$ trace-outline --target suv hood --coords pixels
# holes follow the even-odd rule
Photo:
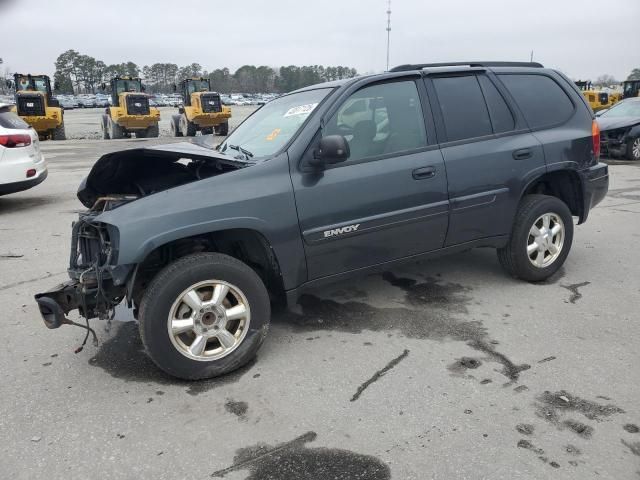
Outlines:
[[[85,179],[80,184],[77,195],[82,204],[88,208],[93,208],[102,197],[125,196],[131,201],[161,191],[246,167],[255,164],[222,154],[210,148],[206,141],[201,141],[200,145],[186,142],[118,151],[104,155],[96,162]]]
[[[640,124],[640,117],[597,117],[597,123],[599,124],[601,131],[612,130],[620,128],[628,127],[632,126],[636,124]]]

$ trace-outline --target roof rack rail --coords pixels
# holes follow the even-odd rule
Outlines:
[[[498,61],[490,61],[486,62],[482,61],[470,61],[466,62],[447,62],[423,64],[408,64],[397,66],[388,71],[393,72],[397,72],[415,70],[420,70],[425,68],[436,67],[463,66],[478,67],[519,67],[540,68],[544,68],[543,65],[537,62],[520,62]]]

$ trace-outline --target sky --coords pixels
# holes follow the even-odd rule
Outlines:
[[[385,71],[386,65],[386,20],[387,0],[279,0],[272,2],[253,0],[190,0],[183,2],[172,0],[30,0],[0,0],[0,56],[4,61],[0,71],[53,74],[55,57],[72,48],[110,64],[131,60],[141,66],[159,62],[171,62],[181,66],[195,62],[210,70],[227,66],[232,70],[246,64],[277,66],[286,65],[341,65],[355,68],[361,73]],[[572,78],[594,80],[603,73],[623,81],[633,68],[640,68],[640,0],[392,0],[390,64],[475,60],[501,60],[528,61],[532,50],[534,60],[562,71]]]

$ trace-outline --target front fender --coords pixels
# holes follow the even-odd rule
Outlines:
[[[140,199],[99,215],[95,220],[117,228],[119,238],[117,265],[132,265],[141,263],[153,250],[165,244],[183,238],[232,229],[246,229],[258,232],[269,242],[279,262],[285,288],[292,288],[306,281],[306,264],[286,155],[256,165],[166,190]]]

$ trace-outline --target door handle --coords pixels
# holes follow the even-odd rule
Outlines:
[[[425,167],[417,168],[412,171],[412,177],[416,180],[431,178],[436,175],[436,168],[432,166],[427,166]]]
[[[522,160],[530,158],[534,155],[531,149],[527,148],[523,149],[515,150],[512,155],[515,161],[516,160]]]

